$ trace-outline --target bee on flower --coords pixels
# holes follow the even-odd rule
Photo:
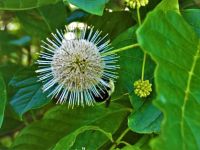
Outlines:
[[[120,67],[116,64],[119,57],[115,54],[110,54],[106,55],[106,53],[112,49],[111,45],[109,40],[106,41],[107,35],[101,37],[101,31],[94,31],[95,28],[85,25],[81,28],[76,27],[70,28],[67,25],[65,31],[56,30],[56,33],[52,33],[52,39],[47,38],[46,41],[42,41],[43,43],[41,47],[45,50],[41,52],[39,59],[38,58],[37,62],[39,68],[35,71],[38,73],[39,81],[43,82],[43,91],[48,93],[49,97],[58,99],[57,103],[63,103],[67,102],[69,107],[73,107],[77,105],[81,105],[82,106],[87,105],[91,106],[95,103],[95,99],[103,99],[107,93],[107,89],[110,89],[108,81],[114,81],[117,77],[116,69]]]

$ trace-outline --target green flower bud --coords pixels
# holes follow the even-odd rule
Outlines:
[[[129,6],[131,8],[135,9],[137,7],[146,6],[147,5],[149,1],[147,0],[125,0],[127,6]]]
[[[134,84],[134,88],[135,90],[134,91],[136,95],[142,98],[145,97],[149,96],[152,90],[151,86],[153,85],[148,81],[150,80],[141,81],[143,80],[137,80],[139,81],[135,81]]]

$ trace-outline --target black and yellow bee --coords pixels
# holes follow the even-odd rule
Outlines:
[[[111,96],[115,89],[115,86],[113,80],[109,79],[111,80],[107,80],[108,86],[102,90],[102,89],[100,90],[97,86],[97,90],[99,91],[101,96],[97,96],[93,94],[94,100],[99,103],[101,102],[105,102],[105,106],[108,107],[110,104]]]

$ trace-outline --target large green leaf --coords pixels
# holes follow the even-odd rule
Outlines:
[[[90,26],[94,26],[96,30],[102,30],[102,35],[104,35],[108,34],[108,37],[112,40],[118,36],[121,33],[130,27],[134,25],[135,21],[132,19],[132,15],[131,13],[127,11],[115,12],[106,12],[102,15],[104,16],[98,16],[89,14],[79,9],[77,10],[72,12],[68,18],[67,17],[67,22],[70,23],[74,21],[82,21],[86,23]],[[117,23],[117,27],[116,25]]]
[[[55,32],[55,29],[58,28],[58,29],[64,26],[67,13],[64,6],[63,2],[59,2],[59,3],[53,5],[49,5],[38,8],[32,10],[20,11],[16,13],[16,14],[22,25],[24,31],[30,35],[37,37],[39,40],[39,37],[44,38],[50,34],[48,33]]]
[[[43,6],[43,5],[54,4],[58,2],[59,1],[61,0],[1,0],[0,3],[0,10],[24,10],[31,9]]]
[[[68,135],[63,138],[57,143],[53,149],[54,150],[67,150],[71,149],[76,140],[77,136],[82,133],[86,131],[91,130],[94,134],[94,131],[96,131],[100,132],[109,139],[113,142],[112,135],[111,133],[106,132],[100,128],[96,126],[84,126],[80,128]],[[98,147],[97,148],[97,143],[95,140],[95,144],[91,145],[93,146],[92,149],[97,149]],[[85,138],[81,140],[85,142],[86,141],[85,140],[85,139]],[[86,146],[87,144],[87,148],[88,150],[88,143],[86,144],[86,142],[85,144]],[[91,137],[90,137],[91,139],[93,138]],[[94,141],[94,140],[95,139],[91,140]],[[100,140],[99,138],[98,140]]]
[[[173,10],[179,12],[179,5],[178,0],[162,0],[162,2],[156,7],[157,11],[159,9],[164,11]]]
[[[70,3],[82,9],[87,12],[97,15],[100,15],[100,17],[103,13],[105,5],[108,1],[109,0],[68,0]]]
[[[95,27],[96,29],[101,30],[104,32],[101,34],[108,34],[109,38],[112,40],[121,33],[129,28],[134,25],[135,22],[134,21],[130,12],[122,11],[124,12],[105,12],[101,17],[99,16],[91,15],[86,18],[86,20],[87,24]]]
[[[141,77],[141,73],[143,57],[143,53],[140,48],[132,48],[132,49],[122,52],[118,54],[120,57],[119,64],[120,62],[119,78],[117,82],[116,87],[117,87],[114,96],[118,97],[124,94],[130,93],[129,94],[130,99],[133,107],[133,111],[131,115],[129,116],[128,123],[129,127],[135,132],[142,133],[146,133],[159,132],[160,128],[160,123],[162,119],[162,115],[160,111],[152,105],[152,101],[155,97],[155,92],[152,93],[150,97],[143,99],[140,98],[134,94],[133,90],[133,85],[134,81],[139,80]],[[113,42],[113,46],[116,48],[121,48],[121,47],[130,45],[134,43],[136,43],[136,34],[135,36],[136,27],[132,27],[118,36]],[[155,66],[153,61],[148,57],[147,58],[145,72],[145,79],[146,79],[150,80],[153,84],[153,76],[154,68]]]
[[[7,98],[6,93],[6,87],[2,76],[0,73],[0,128],[3,122],[4,116],[4,112],[6,104],[6,96]]]
[[[161,134],[157,139],[153,140],[152,144],[153,150],[167,150],[172,149],[193,150],[200,149],[200,133],[199,135],[200,127],[200,122],[198,121],[200,117],[200,110],[199,112],[200,103],[199,99],[200,95],[200,55],[200,42],[197,36],[192,29],[176,11],[169,11],[155,10],[154,12],[150,13],[142,26],[137,33],[139,43],[146,52],[155,60],[158,65],[155,74],[155,78],[157,97],[155,103],[164,113],[165,119],[163,123]]]
[[[72,110],[68,109],[66,105],[60,106],[55,107],[47,112],[42,120],[31,125],[25,128],[16,139],[13,146],[13,149],[18,150],[45,150],[54,147],[57,142],[63,137],[73,133],[78,129],[84,126],[98,126],[103,130],[107,132],[114,133],[119,127],[125,116],[126,116],[129,109],[125,108],[120,105],[112,103],[111,107],[105,109],[104,105],[92,107],[80,108],[80,107]],[[104,134],[102,139],[102,133],[98,132],[95,132],[84,138],[85,140],[98,139],[99,135],[101,137],[99,141],[93,140],[97,143],[105,143],[108,139]],[[87,145],[85,145],[85,146],[87,150]],[[73,138],[72,141],[73,143]]]
[[[189,10],[184,10],[181,12],[183,16],[186,20],[193,28],[199,36],[200,38],[200,9],[187,9]]]
[[[34,70],[30,69],[26,69],[19,71],[12,79],[10,82],[10,85],[18,90],[12,98],[10,103],[13,108],[17,114],[21,117],[26,112],[32,109],[38,108],[41,107],[49,102],[50,100],[51,99],[47,98],[47,95],[43,93],[41,83],[38,83],[37,80],[38,80],[35,73],[34,74]]]

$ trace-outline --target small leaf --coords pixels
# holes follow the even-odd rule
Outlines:
[[[67,109],[67,105],[59,106],[53,108],[47,112],[42,120],[38,122],[32,124],[24,129],[16,139],[13,146],[13,149],[18,150],[44,150],[48,150],[49,148],[53,148],[58,141],[67,135],[74,133],[78,129],[83,126],[97,126],[103,130],[107,132],[113,133],[117,130],[127,114],[129,109],[117,104],[113,103],[108,109],[104,105],[92,107],[80,108],[81,107],[71,110]],[[104,145],[108,138],[103,135],[103,140],[97,141]],[[102,139],[102,133],[94,132],[93,136],[97,139],[100,135]],[[91,141],[91,136],[84,137]]]
[[[6,93],[6,87],[2,76],[0,73],[0,128],[2,125],[4,117],[4,113],[6,104],[6,98],[7,100],[6,96],[7,98]]]
[[[146,52],[151,55],[158,65],[155,74],[155,79],[157,94],[157,98],[155,103],[164,113],[165,119],[163,123],[161,134],[157,139],[153,140],[152,144],[153,150],[159,150],[180,149],[184,150],[189,149],[191,150],[200,149],[200,133],[199,135],[200,127],[200,123],[197,121],[200,117],[199,109],[200,105],[199,97],[200,97],[200,57],[200,40],[192,29],[177,11],[167,11],[155,10],[147,16],[147,18],[137,33],[139,43]]]
[[[96,126],[84,126],[80,128],[68,135],[61,139],[56,145],[53,149],[54,150],[70,150],[73,145],[75,142],[78,135],[88,130],[93,130],[98,131],[105,135],[109,139],[112,141],[113,141],[112,136],[112,134],[107,132]]]
[[[25,69],[20,71],[12,78],[11,82],[10,80],[10,85],[17,89],[18,89],[14,96],[12,98],[10,102],[11,105],[17,114],[21,117],[26,112],[32,109],[35,109],[41,107],[49,102],[50,100],[51,99],[47,98],[47,95],[43,93],[41,83],[38,83],[37,80],[38,80],[35,73],[34,74],[34,70],[29,69]]]
[[[129,117],[128,124],[130,128],[134,131],[138,133],[157,133],[160,131],[160,125],[163,118],[163,116],[161,112],[154,106],[150,103],[152,103],[152,101],[147,100],[141,107],[132,113]]]
[[[89,0],[68,0],[70,3],[82,9],[87,12],[97,15],[101,16],[102,14],[103,16],[103,13],[105,5],[108,1],[109,0],[91,0],[93,1]]]
[[[30,36],[23,36],[23,37],[15,39],[10,41],[9,44],[17,46],[21,46],[28,45],[30,44],[31,38]]]

